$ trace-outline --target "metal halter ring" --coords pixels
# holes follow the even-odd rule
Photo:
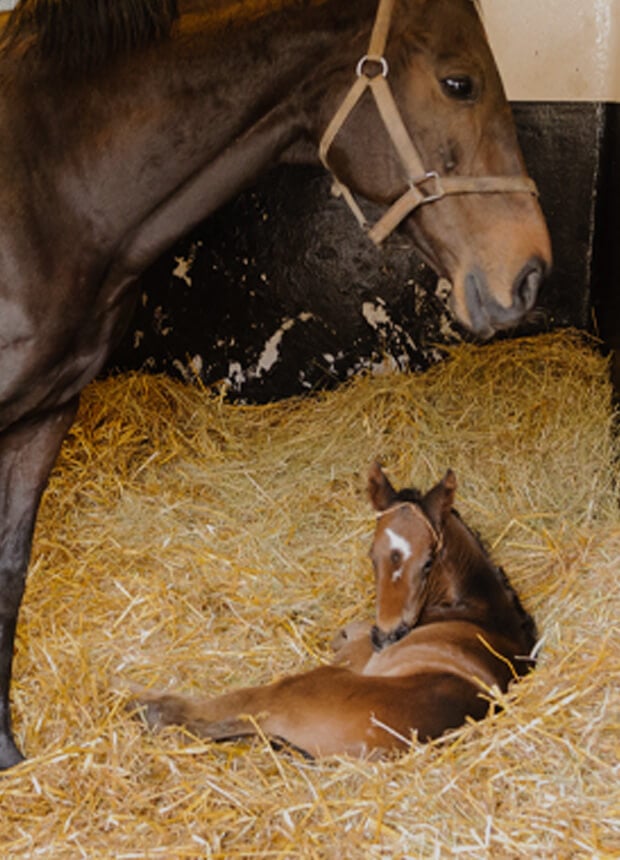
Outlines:
[[[392,12],[396,0],[378,0],[378,6],[367,53],[357,62],[355,80],[324,131],[319,143],[319,158],[334,177],[334,189],[338,195],[342,195],[358,222],[375,245],[379,245],[408,217],[423,205],[441,199],[446,195],[494,193],[517,193],[538,194],[534,182],[524,175],[476,176],[453,175],[442,177],[435,171],[426,171],[423,159],[410,135],[387,79],[389,70],[384,54]],[[334,174],[329,164],[328,153],[336,137],[367,89],[371,90],[381,118],[398,154],[408,186],[406,191],[391,204],[375,224],[370,226],[351,189]],[[372,62],[374,69],[368,68]]]
[[[436,171],[428,171],[423,175],[409,180],[410,187],[420,191],[424,196],[422,203],[429,203],[441,199],[446,195],[441,183],[441,178]],[[425,192],[424,187],[425,183],[429,182],[432,179],[435,185],[435,190],[428,193]]]
[[[359,60],[356,67],[356,73],[357,77],[368,77],[370,76],[364,74],[364,67],[366,63],[374,63],[380,65],[380,75],[385,78],[388,76],[389,68],[387,61],[383,56],[374,57],[367,54],[365,54]],[[374,75],[370,77],[376,77]]]

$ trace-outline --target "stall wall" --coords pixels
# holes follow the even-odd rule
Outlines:
[[[570,102],[620,102],[620,3],[616,0],[547,0],[543,3],[538,0],[482,0],[485,26],[501,72],[508,97],[512,101]]]
[[[586,323],[616,348],[620,345],[620,4],[617,0],[546,0],[545,4],[536,0],[483,0],[485,24],[508,95],[513,104],[523,133],[538,140],[539,148],[534,144],[528,161],[546,188],[545,200],[552,225],[558,275],[574,290],[581,288],[578,273],[584,272],[582,285]],[[578,254],[574,255],[574,241],[578,241]]]
[[[483,0],[485,23],[509,97],[513,104],[522,133],[533,139],[529,162],[545,189],[545,201],[553,232],[559,299],[568,287],[572,292],[583,291],[585,321],[614,348],[620,347],[620,6],[619,0],[547,0],[544,4],[536,0]]]

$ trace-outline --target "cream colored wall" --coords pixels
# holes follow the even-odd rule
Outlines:
[[[486,29],[502,75],[509,99],[514,100],[620,101],[620,0],[481,0]]]

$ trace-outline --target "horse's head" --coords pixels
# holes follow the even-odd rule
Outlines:
[[[376,617],[372,635],[374,646],[380,648],[398,640],[413,628],[419,619],[427,599],[429,577],[442,546],[444,520],[451,510],[456,486],[454,472],[448,471],[443,479],[423,497],[412,491],[396,491],[376,462],[370,469],[368,488],[371,500],[378,513],[377,524],[370,553],[376,576]]]
[[[395,216],[428,262],[452,283],[451,308],[457,319],[482,338],[519,323],[533,306],[542,279],[551,264],[551,245],[546,225],[531,184],[530,192],[509,106],[473,0],[396,0],[381,62],[362,61],[357,71],[370,82],[373,77],[383,78],[393,94],[405,134],[414,143],[411,151],[400,132],[391,135],[386,128],[400,122],[381,110],[377,94],[382,87],[367,86],[376,100],[366,90],[351,109],[343,111],[324,139],[322,156],[340,183],[372,201],[388,206],[417,188],[423,198],[409,214]],[[368,51],[367,31],[353,49],[363,55]]]

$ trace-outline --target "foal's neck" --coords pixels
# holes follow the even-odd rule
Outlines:
[[[473,534],[456,513],[451,512],[444,526],[444,548],[432,572],[427,601],[420,623],[430,623],[441,620],[463,620],[470,621],[491,632],[496,632],[515,643],[515,653],[528,654],[536,643],[536,630],[533,620],[525,611],[502,569],[493,564],[478,538]]]

